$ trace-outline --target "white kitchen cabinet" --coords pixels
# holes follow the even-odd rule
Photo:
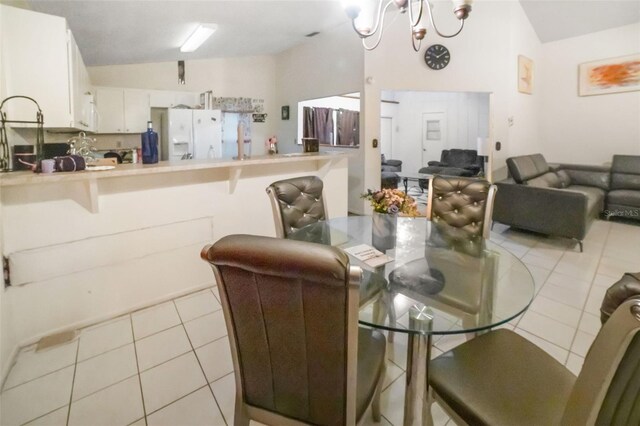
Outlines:
[[[0,40],[2,55],[3,97],[19,95],[30,97],[36,100],[42,110],[45,128],[68,127],[72,124],[71,109],[71,98],[69,82],[69,69],[67,45],[68,39],[66,19],[7,6],[0,5]],[[32,121],[36,119],[36,109],[33,103],[23,100],[12,100],[3,107],[9,120],[25,120]],[[14,124],[15,127],[31,127],[27,125]]]
[[[98,116],[98,133],[141,133],[145,131],[147,127],[147,123],[150,119],[150,114],[149,93],[146,91],[133,89],[111,88],[97,88],[96,95],[96,100]]]
[[[71,88],[72,101],[71,104],[71,112],[72,120],[71,127],[90,132],[95,131],[95,110],[93,102],[93,95],[91,92],[91,85],[88,73],[79,49],[71,31],[69,31],[68,51],[69,59],[69,84]]]
[[[199,104],[199,93],[189,92],[182,92],[158,90],[153,90],[149,92],[150,94],[150,107],[167,108],[173,108],[179,105],[187,105],[193,108],[195,106]]]

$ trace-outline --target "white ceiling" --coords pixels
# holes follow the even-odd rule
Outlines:
[[[87,65],[92,66],[237,56],[270,55],[283,51],[306,40],[305,35],[314,31],[324,32],[349,23],[339,0],[236,0],[230,1],[212,0],[0,0],[4,3],[29,7],[36,11],[66,17]],[[640,21],[640,0],[611,0],[607,1],[583,0],[560,1],[554,0],[520,0],[541,42],[547,42],[579,35]],[[218,30],[197,52],[185,54],[179,52],[179,47],[199,23],[218,23]],[[479,8],[484,0],[475,2],[474,7]]]

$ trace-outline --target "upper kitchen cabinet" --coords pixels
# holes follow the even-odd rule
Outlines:
[[[1,92],[3,97],[21,95],[35,99],[43,112],[44,126],[48,128],[67,128],[73,125],[71,90],[69,83],[69,65],[67,24],[64,18],[34,12],[7,6],[0,5],[2,66],[3,84]],[[7,119],[31,121],[36,120],[36,109],[33,103],[23,100],[11,100],[3,109],[7,114]]]
[[[150,119],[150,104],[148,91],[132,89],[112,88],[97,88],[96,92],[97,96],[96,100],[98,116],[98,133],[143,133],[147,127],[147,123]]]
[[[199,103],[199,94],[192,92],[182,92],[158,90],[153,90],[149,92],[150,96],[150,107],[169,108],[173,108],[179,105],[185,105],[192,108]]]
[[[95,131],[96,115],[96,111],[94,105],[94,99],[88,72],[83,60],[79,49],[71,31],[69,31],[69,43],[68,47],[69,63],[69,84],[71,88],[72,98],[72,122],[71,126],[78,129],[91,132]]]

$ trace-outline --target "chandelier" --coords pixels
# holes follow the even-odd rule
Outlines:
[[[344,5],[346,13],[351,20],[353,28],[358,35],[362,40],[363,47],[367,50],[373,50],[378,46],[382,38],[384,27],[384,21],[387,10],[393,3],[399,10],[399,14],[404,14],[408,11],[412,45],[413,49],[417,52],[420,48],[421,41],[425,36],[427,31],[425,27],[422,23],[423,13],[425,8],[430,21],[433,28],[438,35],[445,38],[452,38],[459,34],[463,29],[465,20],[468,17],[471,10],[471,0],[452,0],[454,5],[453,13],[460,21],[459,29],[455,33],[449,34],[444,34],[440,32],[435,24],[433,17],[431,4],[426,0],[387,0],[383,7],[384,0],[379,0],[373,28],[357,28],[355,21],[359,16],[362,9],[360,5],[361,1],[355,0],[345,0]],[[367,45],[366,40],[377,34],[377,38],[373,45]]]

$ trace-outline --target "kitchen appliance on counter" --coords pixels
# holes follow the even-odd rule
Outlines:
[[[168,109],[167,116],[168,125],[166,135],[163,131],[161,143],[161,160],[177,160],[191,157],[195,159],[222,158],[221,110],[175,109]]]

